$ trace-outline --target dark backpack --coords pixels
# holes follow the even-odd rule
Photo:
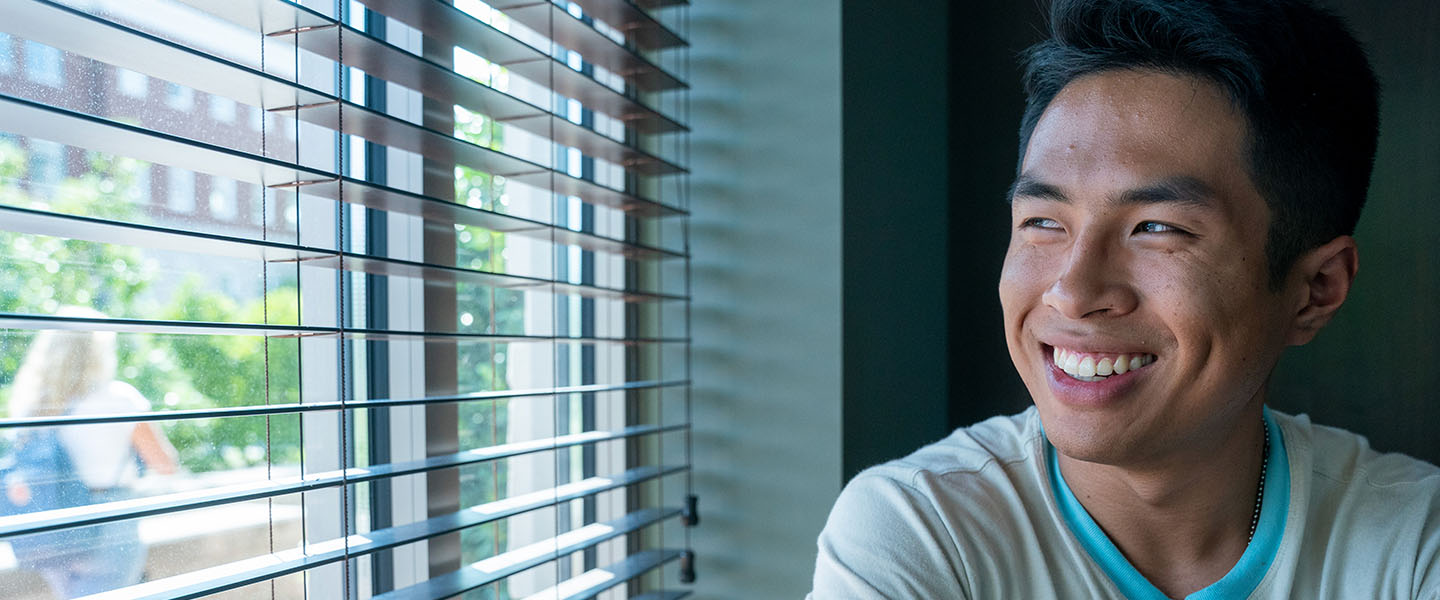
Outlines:
[[[90,489],[80,477],[54,428],[37,428],[22,432],[8,456],[0,460],[0,517],[89,505],[92,501]],[[52,566],[65,555],[85,550],[99,534],[96,527],[81,527],[8,538],[18,564],[22,567],[32,569],[44,566]],[[10,500],[9,486],[19,479],[29,488],[29,501],[23,505],[16,505]]]

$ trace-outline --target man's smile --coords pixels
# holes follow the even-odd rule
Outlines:
[[[1062,405],[1086,411],[1103,407],[1116,407],[1127,404],[1126,399],[1133,397],[1133,391],[1147,380],[1153,379],[1152,368],[1161,359],[1159,355],[1107,337],[1105,341],[1097,340],[1092,341],[1071,336],[1058,336],[1066,339],[1054,339],[1041,343],[1041,363],[1048,392],[1043,396],[1058,401]]]
[[[1112,353],[1084,351],[1052,346],[1051,351],[1053,364],[1070,377],[1081,381],[1090,382],[1103,381],[1110,377],[1141,369],[1155,362],[1157,358],[1153,353]]]

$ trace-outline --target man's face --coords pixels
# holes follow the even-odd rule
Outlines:
[[[1033,131],[1012,203],[1012,234],[999,287],[1010,355],[1036,404],[1048,438],[1064,455],[1108,464],[1158,458],[1172,451],[1200,450],[1225,437],[1240,414],[1262,398],[1267,377],[1283,349],[1289,316],[1281,296],[1269,290],[1265,244],[1270,212],[1248,176],[1245,121],[1217,86],[1199,79],[1144,71],[1118,71],[1087,76],[1070,83],[1050,104]]]

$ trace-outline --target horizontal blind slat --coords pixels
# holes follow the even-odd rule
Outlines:
[[[312,267],[417,279],[430,283],[464,283],[516,290],[530,290],[586,297],[619,299],[628,301],[675,300],[677,296],[642,290],[631,290],[465,268],[311,248],[302,246],[173,229],[0,205],[0,231],[49,236],[157,250],[203,254],[211,256],[257,260],[272,263],[299,263]]]
[[[489,461],[496,458],[477,458],[468,452],[441,456],[439,462],[431,464],[429,459],[396,465],[384,465],[387,469],[376,467],[293,477],[263,482],[228,485],[222,487],[17,515],[0,518],[0,540],[21,536],[119,521],[331,488],[353,483],[391,478]],[[482,511],[500,518],[660,477],[684,470],[689,467],[664,467],[650,466],[633,468],[613,477],[594,477],[551,489],[488,503]],[[535,452],[551,449],[547,447],[530,451]],[[570,446],[594,442],[580,441]],[[447,460],[454,463],[437,466]],[[642,435],[664,432],[654,431]]]
[[[331,96],[238,64],[49,0],[11,0],[6,6],[6,19],[0,21],[0,29],[23,38],[209,93],[263,108],[311,104],[332,100]]]
[[[687,84],[660,66],[634,51],[615,41],[553,2],[527,2],[499,9],[512,19],[542,34],[548,34],[551,39],[567,49],[580,53],[585,61],[604,68],[619,75],[645,93],[688,88]]]
[[[176,335],[261,335],[278,338],[329,336],[345,340],[405,340],[426,341],[443,340],[489,342],[522,342],[605,343],[626,345],[687,343],[691,340],[686,337],[661,338],[641,337],[567,336],[417,331],[372,329],[367,328],[277,325],[105,318],[70,317],[8,313],[0,312],[0,329],[36,330],[98,331],[122,333],[142,333]]]
[[[206,409],[167,410],[136,413],[119,413],[102,415],[11,418],[0,419],[0,429],[69,426],[121,422],[165,421],[295,414],[346,409],[367,409],[471,402],[584,393],[599,393],[659,389],[689,385],[689,380],[675,381],[638,381],[615,384],[598,384],[530,389],[502,390],[419,398],[390,398],[321,402],[226,407]]]
[[[418,216],[432,222],[476,226],[504,233],[511,233],[539,240],[553,240],[561,244],[576,246],[588,250],[623,255],[639,259],[666,258],[683,258],[689,256],[685,252],[561,227],[533,220],[465,205],[452,200],[432,197],[345,177],[335,184],[321,184],[319,191],[308,187],[306,191],[331,199],[343,198],[344,202],[376,209]],[[659,214],[641,206],[630,207],[629,213],[639,216],[653,216]],[[336,194],[335,186],[343,188],[344,194]]]
[[[669,258],[683,258],[689,256],[685,252],[556,226],[535,220],[468,206],[449,199],[437,198],[346,177],[339,180],[305,187],[306,192],[329,199],[342,199],[345,203],[421,217],[430,222],[478,226],[498,232],[516,234],[535,239],[555,242],[593,251],[620,254],[638,259]],[[652,216],[677,213],[659,209],[659,205],[636,205],[628,208],[628,213],[639,216]]]
[[[566,195],[577,196],[590,203],[620,208],[646,204],[663,204],[658,201],[565,173],[558,170],[407,121],[365,108],[348,101],[299,108],[290,112],[299,120],[389,147],[409,151],[443,163],[465,165],[540,189],[550,189]]]
[[[652,50],[688,46],[688,42],[678,34],[654,18],[645,10],[687,3],[683,0],[642,0],[643,4],[638,4],[629,0],[574,0],[586,13],[626,33],[626,37],[641,49]],[[510,7],[527,3],[533,0],[495,0],[491,5],[504,11]]]
[[[425,32],[426,36],[442,44],[448,44],[463,48],[507,68],[512,72],[542,85],[552,85],[553,90],[579,101],[588,108],[634,125],[642,134],[683,130],[685,126],[638,99],[629,97],[502,32],[467,13],[437,0],[358,0],[367,7]]]
[[[681,555],[680,550],[648,550],[629,555],[625,559],[606,567],[586,572],[551,588],[526,597],[525,600],[587,600],[596,596],[605,591],[639,577],[672,561],[679,559]],[[445,596],[433,596],[431,600],[441,600]]]
[[[153,131],[140,127],[38,103],[0,93],[0,130],[17,134],[258,185],[278,187],[295,182],[315,182],[300,186],[308,194],[382,210],[391,210],[443,222],[472,225],[544,239],[558,236],[557,241],[590,249],[604,249],[632,256],[685,256],[679,252],[562,228],[536,221],[466,206],[450,201],[349,178],[336,179],[335,174],[243,152]],[[645,207],[633,207],[632,212],[646,213]]]
[[[135,224],[78,215],[63,214],[0,204],[0,231],[53,237],[165,251],[195,253],[211,256],[244,259],[276,263],[309,261],[333,255],[330,251],[281,243],[178,230],[142,224]]]
[[[177,600],[197,598],[352,558],[428,539],[491,521],[466,509],[423,521],[355,535],[345,540],[333,540],[312,545],[303,551],[296,549],[153,581],[89,597],[88,600]],[[665,509],[644,509],[603,524],[615,530],[613,535],[596,535],[570,543],[576,552],[607,540],[681,515],[680,509]],[[523,562],[526,569],[552,561],[554,556],[537,561],[532,558]]]
[[[474,144],[443,132],[438,132],[285,80],[46,0],[25,0],[20,6],[35,10],[18,13],[14,34],[24,37],[32,35],[18,24],[48,23],[52,26],[37,28],[36,34],[49,34],[39,41],[209,93],[275,111],[297,106],[286,113],[302,121],[455,164],[464,164],[542,189],[553,187],[565,194],[578,196],[597,204],[619,208],[660,203],[565,173],[509,154]],[[652,157],[632,164],[678,172],[679,166]],[[326,29],[308,33],[325,36]],[[53,21],[60,21],[64,27],[55,27]],[[97,40],[85,44],[79,40]]]
[[[0,19],[0,29],[47,44],[245,103],[266,108],[325,105],[337,98],[173,43],[46,0],[28,0],[14,5],[14,18]],[[608,144],[621,150],[604,148],[606,138],[562,119],[552,117],[565,137],[557,141],[575,143],[617,160],[617,164],[639,166],[647,174],[684,171],[680,167],[619,142]],[[656,203],[635,198],[615,197],[613,192],[589,191],[603,197],[601,203],[627,208]],[[480,153],[476,165],[502,161],[499,165],[528,170],[541,167],[534,165],[519,167],[524,162],[505,162],[486,153]],[[370,122],[370,130],[388,124],[371,112],[351,104],[367,122],[379,120],[380,126]],[[257,182],[266,185],[305,179],[296,176]],[[293,7],[298,19],[303,15],[313,20],[323,18]],[[302,111],[322,124],[332,121],[309,111]],[[572,182],[569,187],[580,195],[586,185]],[[520,119],[542,134],[540,125]],[[491,89],[471,81],[471,88]],[[372,39],[352,30],[357,39]],[[526,115],[502,115],[496,118],[513,118]],[[192,169],[219,175],[212,170]],[[280,0],[259,0],[268,4]],[[47,125],[42,130],[56,131]],[[321,39],[315,35],[305,39]],[[237,176],[230,178],[251,181]]]
[[[630,600],[679,600],[689,596],[693,593],[685,589],[685,591],[665,591],[643,594],[639,596],[635,596]]]
[[[677,6],[685,6],[690,4],[690,0],[630,0],[632,4],[644,10],[651,11],[662,8]]]
[[[405,51],[342,23],[338,37],[333,31],[314,31],[296,36],[296,42],[301,48],[365,71],[372,76],[418,91],[427,98],[458,105],[488,115],[498,121],[579,149],[585,154],[622,166],[641,175],[662,175],[686,172],[684,168],[639,148],[569,121],[558,115],[469,78],[424,57]]]
[[[296,182],[333,180],[336,175],[324,171],[229,149],[103,118],[46,105],[0,93],[0,131],[131,158],[264,186],[272,186]]]
[[[600,543],[679,515],[666,510],[646,509],[616,520],[591,525],[556,536],[549,541],[544,541],[464,566],[460,570],[442,574],[415,585],[372,596],[372,600],[401,600],[440,599],[462,594],[527,570],[553,561],[560,557],[592,547]]]

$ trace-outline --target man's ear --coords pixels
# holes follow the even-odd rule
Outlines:
[[[1286,338],[1289,345],[1302,345],[1312,340],[1337,312],[1347,297],[1358,271],[1358,247],[1353,237],[1346,235],[1337,238],[1302,255],[1296,262],[1292,276],[1297,279],[1300,287],[1298,308],[1294,314],[1291,330]]]

